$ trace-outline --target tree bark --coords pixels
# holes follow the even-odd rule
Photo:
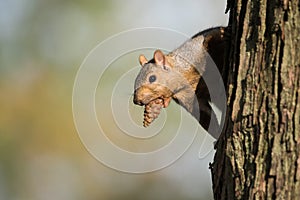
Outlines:
[[[279,1],[265,0],[228,0],[227,7],[230,12],[229,26],[231,27],[231,42],[228,60],[228,77],[226,81],[228,102],[227,117],[224,130],[216,145],[216,153],[211,168],[213,183],[213,190],[215,199],[300,199],[300,95],[300,0],[283,0]]]

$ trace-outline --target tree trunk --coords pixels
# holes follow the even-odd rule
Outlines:
[[[226,126],[216,145],[216,152],[213,164],[211,166],[214,196],[216,200],[223,199],[300,199],[300,95],[300,0],[283,0],[279,1],[265,0],[228,0],[228,8],[230,12],[231,42],[228,61],[228,79],[226,81],[228,104]]]

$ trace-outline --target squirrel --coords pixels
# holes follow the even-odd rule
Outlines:
[[[217,67],[220,73],[224,75],[226,51],[228,46],[227,27],[215,27],[200,32],[189,39],[180,46],[168,54],[164,54],[161,50],[156,50],[152,59],[148,61],[144,55],[139,55],[139,62],[142,67],[136,78],[135,83],[134,97],[133,102],[138,105],[145,106],[144,119],[144,127],[148,126],[159,114],[161,108],[166,108],[172,99],[177,103],[182,106],[197,119],[203,128],[208,131],[210,122],[217,128],[211,129],[209,133],[216,139],[218,136],[217,130],[219,126],[216,116],[210,104],[211,98],[207,87],[203,78],[202,78],[209,66],[207,60],[209,55]]]

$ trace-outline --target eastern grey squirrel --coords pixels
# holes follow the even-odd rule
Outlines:
[[[148,126],[159,114],[161,109],[167,107],[172,99],[183,107],[196,118],[204,129],[208,130],[210,120],[213,125],[218,126],[218,122],[215,114],[210,104],[211,98],[207,87],[202,77],[207,69],[207,52],[223,75],[226,49],[228,46],[227,27],[215,27],[200,32],[184,43],[179,47],[166,55],[160,50],[156,50],[152,59],[148,61],[144,55],[140,55],[139,62],[142,67],[135,81],[134,103],[138,105],[145,106],[144,119],[144,127]],[[218,133],[213,130],[209,133],[216,138]]]

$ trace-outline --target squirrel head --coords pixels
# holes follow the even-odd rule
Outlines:
[[[176,98],[176,94],[182,90],[190,86],[183,76],[172,64],[173,63],[172,58],[164,54],[161,50],[156,50],[152,59],[149,62],[144,55],[139,56],[139,61],[142,67],[135,81],[134,103],[138,105],[146,105],[152,101],[158,99],[163,100],[164,107],[167,107],[173,97]]]
[[[134,103],[138,105],[146,105],[150,102],[157,99],[162,99],[164,107],[167,107],[173,95],[173,89],[170,85],[172,81],[170,78],[174,72],[173,72],[171,64],[168,61],[166,56],[161,50],[156,50],[152,59],[149,62],[144,55],[140,55],[139,60],[140,64],[142,67],[135,81]]]

